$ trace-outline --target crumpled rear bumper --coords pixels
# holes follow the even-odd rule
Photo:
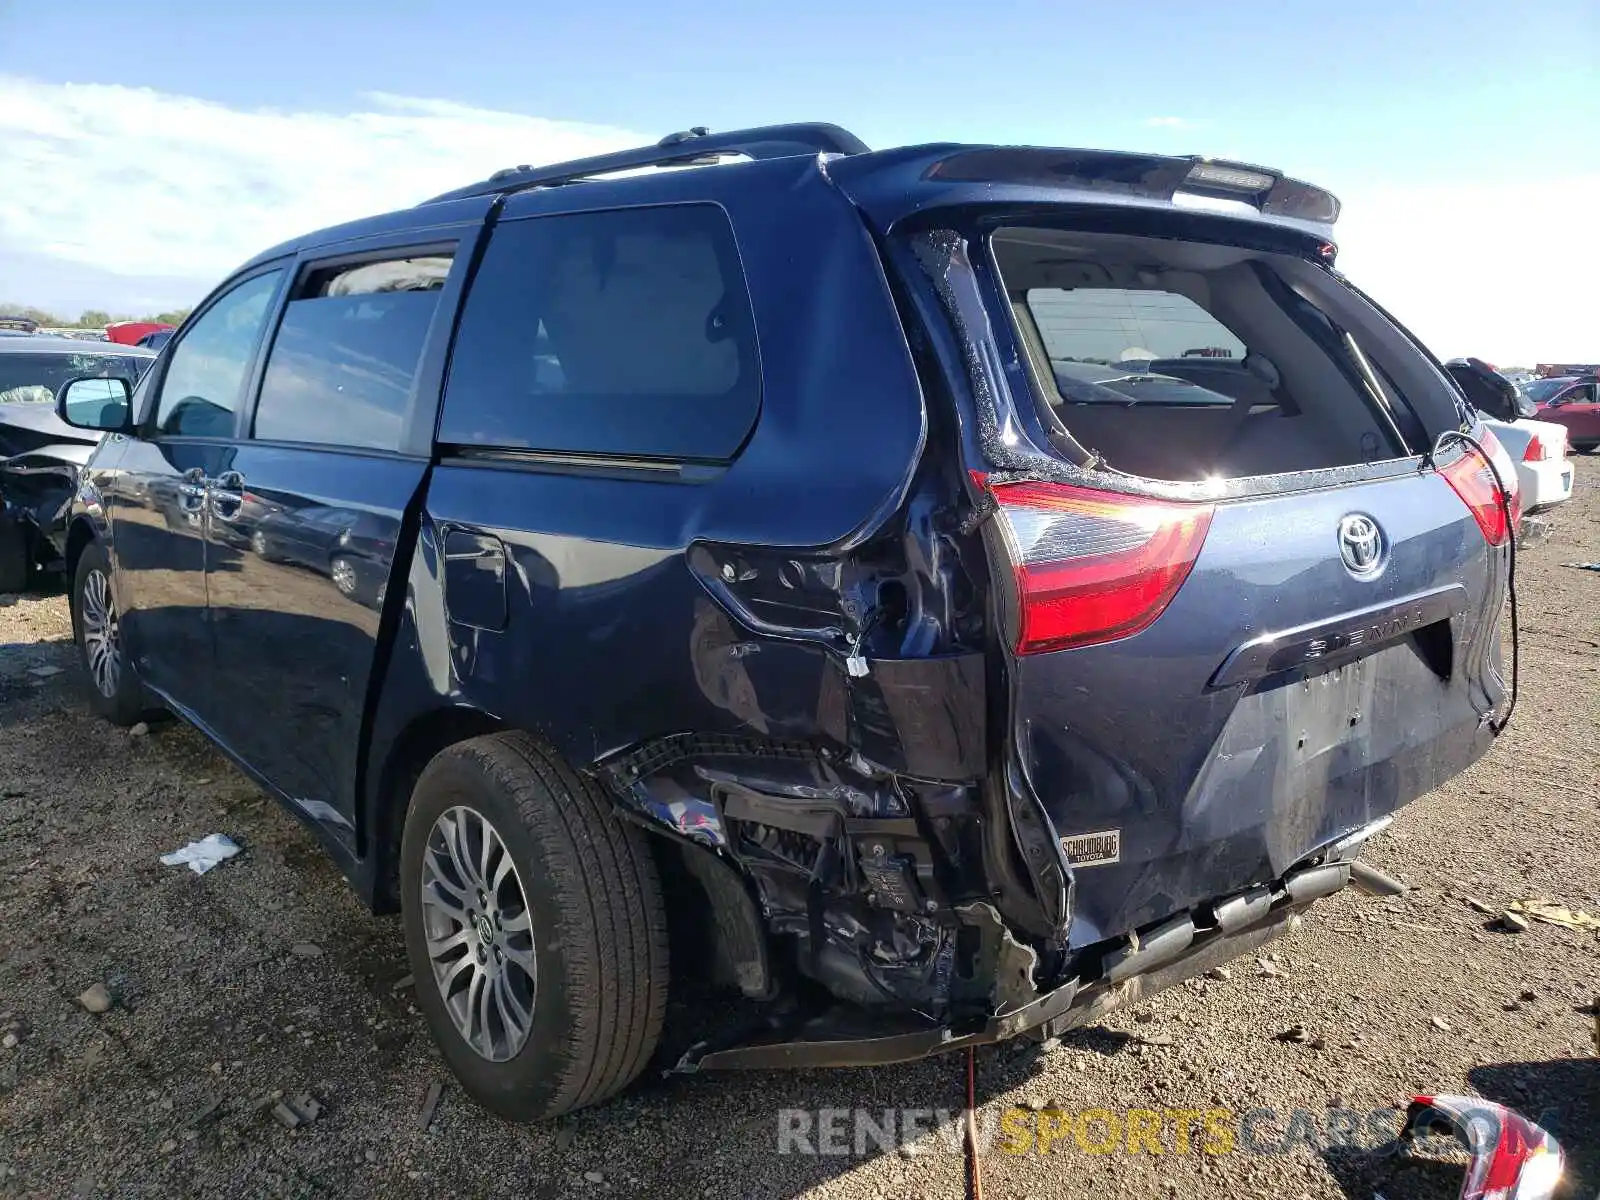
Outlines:
[[[1118,1008],[1126,1007],[1264,945],[1293,926],[1306,905],[1297,903],[1272,912],[1264,919],[1231,933],[1219,928],[1197,937],[1183,953],[1143,972],[1114,983],[1103,979],[1085,986],[1072,979],[1011,1012],[993,1014],[975,1029],[923,1024],[896,1028],[879,1025],[874,1033],[832,1012],[806,1023],[787,1038],[714,1050],[703,1044],[691,1048],[673,1069],[673,1073],[695,1073],[699,1071],[872,1066],[904,1062],[974,1046],[1004,1042],[1034,1030],[1046,1037],[1099,1019]]]

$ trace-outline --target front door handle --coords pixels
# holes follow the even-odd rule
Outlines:
[[[179,490],[180,507],[186,512],[195,513],[200,510],[207,494],[207,481],[203,468],[195,467],[184,471],[180,477]]]

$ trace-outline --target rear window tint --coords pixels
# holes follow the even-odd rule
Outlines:
[[[626,456],[722,460],[736,453],[757,416],[760,398],[759,364],[747,291],[727,217],[714,205],[693,204],[521,219],[497,227],[466,302],[457,337],[438,437],[445,443]]]
[[[254,423],[255,438],[382,450],[398,450],[424,344],[452,259],[447,255],[431,255],[311,271],[287,306],[266,366]]]

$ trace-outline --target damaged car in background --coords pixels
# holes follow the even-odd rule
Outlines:
[[[1334,196],[1271,170],[1212,160],[1074,150],[936,145],[877,152],[830,124],[691,132],[643,148],[546,168],[514,167],[421,205],[296,239],[247,263],[195,311],[139,386],[88,412],[101,381],[68,381],[58,400],[66,419],[109,436],[85,468],[66,538],[74,628],[100,714],[129,725],[157,704],[188,718],[309,824],[373,908],[400,912],[422,1012],[468,1093],[502,1115],[538,1119],[602,1101],[628,1084],[657,1053],[668,990],[708,944],[720,978],[755,1010],[664,1061],[678,1071],[885,1063],[1081,1024],[1266,943],[1339,889],[1400,890],[1359,856],[1396,810],[1469,767],[1503,729],[1515,699],[1499,651],[1519,510],[1514,467],[1432,355],[1333,268]],[[282,552],[286,513],[361,537],[361,586],[340,587],[325,536]]]
[[[1566,426],[1544,418],[1533,399],[1487,362],[1476,358],[1455,358],[1445,363],[1445,369],[1515,464],[1522,516],[1519,538],[1525,545],[1547,535],[1550,525],[1537,515],[1571,499],[1577,468],[1569,456]]]
[[[78,474],[99,441],[99,435],[64,422],[54,411],[55,392],[66,379],[83,377],[120,378],[134,383],[155,356],[147,351],[59,338],[35,336],[0,340],[0,594],[16,593],[28,586],[38,571],[59,568],[66,530],[66,507],[76,489]],[[81,386],[77,406],[94,405],[91,383]],[[114,398],[102,385],[102,404]]]

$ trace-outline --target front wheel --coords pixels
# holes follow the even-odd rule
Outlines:
[[[507,733],[472,739],[445,750],[427,766],[415,788],[404,826],[401,863],[403,924],[419,1005],[449,1066],[475,1101],[514,1121],[542,1119],[601,1102],[626,1086],[644,1068],[659,1040],[668,984],[667,934],[660,885],[644,834],[621,820],[595,783],[579,775],[527,734]]]
[[[145,707],[143,690],[127,664],[119,614],[111,585],[111,567],[103,546],[91,542],[80,555],[73,583],[71,610],[75,639],[90,683],[89,696],[91,709],[118,726],[131,726],[140,720]]]

